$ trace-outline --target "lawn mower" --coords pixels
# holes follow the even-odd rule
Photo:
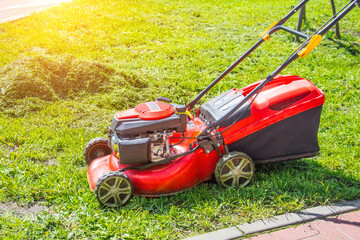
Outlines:
[[[299,31],[283,26],[286,21],[303,7],[310,0],[303,0],[279,21],[274,23],[262,33],[258,41],[187,105],[175,104],[168,98],[159,97],[152,101],[139,104],[135,108],[116,113],[108,130],[108,138],[101,137],[90,140],[85,146],[84,155],[86,163],[90,165],[87,172],[88,181],[100,204],[109,207],[116,207],[124,205],[135,195],[152,197],[169,195],[187,190],[215,176],[217,183],[224,187],[243,187],[249,184],[254,176],[256,164],[270,163],[315,156],[319,151],[317,136],[322,106],[325,98],[324,93],[308,80],[297,76],[288,75],[284,76],[278,75],[282,70],[299,57],[303,58],[308,54],[321,42],[322,36],[350,11],[358,5],[360,0],[352,0],[322,26],[311,36]],[[262,43],[269,40],[271,35],[280,29],[305,39],[283,64],[264,79],[240,89],[233,88],[201,105],[196,112],[191,112],[202,97]]]

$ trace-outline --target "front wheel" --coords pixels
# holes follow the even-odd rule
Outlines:
[[[125,173],[116,171],[118,172],[110,172],[103,175],[98,181],[95,188],[95,194],[97,199],[101,205],[108,207],[119,207],[127,204],[130,199],[131,199],[133,191],[133,186],[131,181]]]
[[[253,177],[255,173],[255,166],[253,162],[249,156],[244,153],[240,152],[232,152],[220,158],[216,166],[215,173],[216,180],[219,185],[223,187],[244,187],[249,184]]]

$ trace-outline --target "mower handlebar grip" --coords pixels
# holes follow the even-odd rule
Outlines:
[[[279,23],[277,22],[275,22],[273,23],[259,35],[261,37],[265,40],[269,40],[269,34],[265,34],[275,26]]]
[[[315,47],[319,45],[322,39],[322,36],[320,35],[315,35],[313,36],[312,36],[309,42],[306,47],[302,49],[302,50],[298,52],[298,55],[302,58],[306,57]]]

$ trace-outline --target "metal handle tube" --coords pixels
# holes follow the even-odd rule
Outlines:
[[[193,100],[186,106],[188,110],[191,110],[202,97],[210,90],[221,80],[230,72],[240,63],[249,55],[259,46],[265,41],[261,38],[262,39],[259,39],[257,43],[256,43],[248,50],[237,60],[227,69],[209,85],[199,94],[198,94],[194,100]]]
[[[334,0],[330,0],[331,2],[332,10],[334,16],[336,14],[336,10]],[[337,22],[335,30],[336,34],[336,35],[340,40],[340,36],[339,25]]]
[[[260,38],[255,44],[238,59],[227,69],[209,85],[199,94],[198,94],[194,100],[193,100],[186,106],[188,110],[191,110],[201,98],[219,82],[240,63],[257,48],[264,42],[264,38]],[[295,7],[272,28],[284,24],[288,19],[310,0],[303,0]]]
[[[304,6],[300,9],[299,17],[298,18],[298,22],[297,26],[296,31],[299,31],[300,33],[302,26],[302,22],[305,15],[306,7],[306,5]],[[299,36],[296,36],[295,38],[295,42],[299,42]]]
[[[292,34],[298,36],[296,37],[300,37],[306,39],[310,38],[310,36],[302,32],[292,29],[282,25],[281,25],[277,27]]]
[[[285,21],[287,21],[290,17],[301,9],[309,0],[304,0],[302,1],[296,6],[281,20],[280,21],[281,24],[285,23]]]
[[[353,0],[348,7],[343,10],[338,16],[329,23],[323,29],[319,31],[318,35],[320,35],[322,36],[327,32],[335,25],[346,15],[354,8],[358,5],[359,7],[360,1],[360,0]]]
[[[353,0],[348,6],[348,7],[342,10],[339,11],[342,13],[338,13],[337,17],[335,18],[324,26],[323,29],[320,29],[314,34],[323,36],[324,35],[345,16],[354,8],[358,5],[359,5],[360,0]],[[270,75],[275,76],[288,66],[288,65],[299,57],[298,53],[304,48],[306,47],[308,42],[309,42],[311,37],[309,38],[308,38],[306,42],[293,53],[282,65]]]

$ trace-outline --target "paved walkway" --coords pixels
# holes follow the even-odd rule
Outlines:
[[[63,2],[67,2],[72,0],[0,0],[0,23],[3,22],[12,21],[27,16],[33,12],[43,10],[49,7],[58,5]]]
[[[360,239],[360,211],[357,211],[326,218],[321,220],[317,220],[309,223],[285,229],[269,233],[261,234],[250,238],[246,238],[246,240],[281,240],[285,239],[290,240],[345,240],[353,240]]]
[[[360,240],[360,198],[359,200],[342,202],[327,206],[320,206],[307,209],[300,212],[283,214],[269,219],[261,220],[251,223],[247,223],[224,229],[188,238],[188,240],[220,240],[224,239],[269,240],[318,240],[322,239],[327,240],[337,240],[341,239],[348,240]],[[294,226],[289,228],[280,230],[275,229],[287,227],[285,226]],[[262,234],[260,233],[272,230],[274,232]],[[249,238],[248,236],[254,236]]]

